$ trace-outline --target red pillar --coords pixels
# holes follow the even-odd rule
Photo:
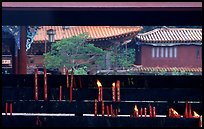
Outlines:
[[[27,67],[26,52],[26,28],[25,26],[21,26],[20,31],[21,29],[20,33],[21,31],[20,38],[20,49],[18,57],[18,74],[27,74]]]

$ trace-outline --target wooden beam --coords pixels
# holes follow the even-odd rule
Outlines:
[[[2,2],[2,7],[138,7],[142,8],[143,7],[202,7],[202,2]]]

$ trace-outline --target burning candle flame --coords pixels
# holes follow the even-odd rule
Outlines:
[[[102,86],[102,85],[98,79],[97,82],[98,87]]]
[[[199,118],[201,116],[198,114],[194,111],[193,110],[194,116],[193,117]]]
[[[135,105],[134,110],[134,111],[138,111],[137,105]]]
[[[179,115],[178,112],[177,112],[172,108],[170,109],[174,115]]]
[[[113,81],[112,86],[115,87],[115,82],[114,83]]]

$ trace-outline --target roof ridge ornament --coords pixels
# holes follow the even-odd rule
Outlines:
[[[136,37],[137,37],[139,41],[143,42],[150,43],[153,45],[152,43],[155,43],[159,45],[164,45],[160,42],[167,43],[168,41],[168,45],[173,45],[172,42],[179,44],[183,44],[188,45],[193,44],[198,45],[202,45],[202,29],[196,29],[196,30],[192,28],[188,28],[184,30],[185,29],[177,28],[170,28],[163,26],[165,27],[157,28],[155,29],[147,32],[138,34]]]
[[[69,29],[72,27],[70,26],[62,26],[63,31],[64,30]]]
[[[170,29],[166,26],[162,26],[161,30],[162,29]]]

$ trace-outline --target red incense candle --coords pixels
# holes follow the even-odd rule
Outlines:
[[[62,99],[62,86],[60,86],[59,95],[59,100],[61,103]]]
[[[70,86],[70,102],[72,102],[72,90],[73,90],[72,86]]]
[[[153,107],[153,115],[151,116],[156,117],[156,109],[157,108]]]
[[[199,127],[202,127],[202,114],[199,119]]]
[[[70,92],[70,103],[72,101],[72,97],[73,85],[73,76],[74,72],[72,67],[71,77],[71,81]]]
[[[44,100],[47,101],[47,74],[45,66],[44,69]]]
[[[118,117],[118,109],[116,109],[115,112],[115,116]]]
[[[150,117],[152,117],[152,106],[150,104],[149,107]]]
[[[111,103],[110,108],[110,112],[112,118],[113,116],[113,108]]]
[[[35,72],[35,101],[38,101],[38,69],[36,67]]]
[[[109,116],[109,106],[107,104],[106,108],[108,118]]]
[[[5,112],[7,116],[8,110],[8,103],[6,101],[6,105]]]
[[[103,87],[101,85],[100,89],[101,88],[100,92],[102,93],[100,93],[101,97],[101,102],[103,99]]]
[[[140,111],[140,117],[142,117],[142,116],[143,112],[142,114],[143,110],[141,106]]]
[[[73,87],[73,79],[74,71],[72,67],[71,76],[71,87]]]
[[[172,110],[173,109],[169,108],[169,116],[171,119],[172,115]]]
[[[112,112],[114,118],[115,116],[115,109],[112,110],[113,114]]]
[[[137,105],[135,105],[134,111],[134,115],[135,117],[139,117]]]
[[[115,83],[112,83],[112,101],[115,102],[116,100],[116,90]]]
[[[104,101],[102,99],[102,116],[104,116],[104,109],[105,109],[104,105]]]
[[[178,115],[178,111],[177,113],[173,108],[170,108],[171,112],[171,117],[174,118],[180,118],[181,117],[179,113]]]
[[[186,101],[185,113],[184,118],[188,118],[188,114],[189,116],[188,111],[188,101]]]
[[[10,104],[10,116],[12,116],[12,101]]]
[[[118,79],[116,82],[117,95],[117,100],[119,103],[120,99],[120,81]]]
[[[69,86],[69,76],[68,69],[66,69],[66,79],[67,89]]]
[[[189,102],[189,113],[188,117],[190,118],[194,117],[192,115],[191,107],[191,104]]]
[[[97,116],[97,102],[99,102],[95,99],[94,111],[94,115]]]
[[[100,92],[101,94],[100,90],[102,89],[98,88],[99,92],[98,90],[98,101],[101,101],[101,95]]]
[[[144,115],[146,118],[147,112],[147,108],[144,108]]]
[[[103,94],[102,91],[102,85],[99,80],[97,80],[98,90],[98,101],[102,101],[103,100],[102,95]]]

